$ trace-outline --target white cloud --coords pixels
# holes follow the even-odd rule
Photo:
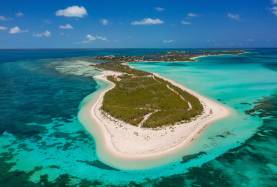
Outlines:
[[[277,6],[274,6],[274,8],[273,6],[271,10],[274,15],[277,16]]]
[[[8,19],[4,16],[0,16],[0,21],[6,21]]]
[[[96,35],[96,36],[89,34],[87,34],[84,41],[81,42],[84,43],[90,43],[97,40],[106,41],[107,41],[107,38],[105,37]]]
[[[107,38],[102,36],[96,36],[97,41],[98,40],[107,41]]]
[[[84,40],[88,43],[92,41],[95,41],[96,39],[96,37],[89,34],[86,36],[86,40]]]
[[[17,12],[16,15],[16,17],[23,17],[25,15],[21,12]]]
[[[155,10],[159,12],[163,12],[165,9],[161,7],[155,7]]]
[[[4,26],[0,26],[0,31],[4,31],[7,30],[7,27]]]
[[[25,32],[29,32],[26,30],[22,30],[20,27],[16,26],[9,29],[9,31],[10,34],[16,34]]]
[[[73,26],[70,24],[66,24],[64,25],[60,25],[59,28],[62,29],[66,30],[71,29],[73,29]]]
[[[191,13],[191,12],[187,14],[187,17],[198,17],[198,14],[194,13]]]
[[[175,41],[173,40],[163,40],[163,43],[167,44],[172,43]]]
[[[165,23],[161,20],[157,18],[145,18],[143,19],[138,21],[134,21],[130,23],[133,25],[156,25]]]
[[[240,19],[240,15],[238,14],[229,13],[228,12],[227,17],[236,21],[239,21]]]
[[[47,30],[46,31],[39,33],[34,34],[35,37],[50,37],[51,36],[51,32]]]
[[[186,25],[190,25],[191,23],[191,22],[187,20],[191,20],[192,18],[199,17],[199,14],[194,13],[190,12],[188,13],[187,14],[184,20],[181,20],[181,24]]]
[[[100,22],[103,26],[105,26],[109,24],[109,20],[107,19],[101,19]]]
[[[276,17],[277,15],[277,5],[276,7],[277,3],[277,0],[272,0],[273,7],[270,8],[270,9],[273,15],[274,14]]]
[[[64,9],[57,10],[56,12],[56,16],[72,17],[76,17],[81,18],[87,15],[87,9],[86,11],[85,7],[81,6],[73,5],[75,6],[71,6]]]
[[[181,24],[186,25],[190,25],[191,23],[191,22],[183,20],[182,19]]]

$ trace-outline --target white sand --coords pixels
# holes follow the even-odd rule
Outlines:
[[[104,94],[115,86],[113,83],[109,81],[109,87],[97,95],[97,99],[91,99],[84,105],[79,114],[79,119],[88,131],[95,138],[97,151],[100,160],[107,164],[120,169],[142,169],[149,168],[165,164],[180,158],[184,155],[186,147],[195,139],[202,129],[206,127],[214,121],[224,118],[230,114],[230,110],[224,106],[197,93],[173,81],[155,74],[155,75],[166,80],[199,98],[204,107],[204,113],[192,121],[187,123],[177,124],[173,126],[156,129],[143,128],[130,125],[105,114],[101,110],[102,103]],[[100,75],[94,77],[101,81],[107,81],[106,77],[109,75],[119,75],[119,73],[109,71],[105,71]]]

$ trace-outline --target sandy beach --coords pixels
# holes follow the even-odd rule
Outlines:
[[[173,126],[152,129],[148,128],[136,127],[114,118],[104,113],[101,109],[103,98],[106,92],[113,88],[114,84],[105,78],[109,75],[118,75],[121,73],[109,71],[103,71],[101,74],[94,77],[99,81],[103,81],[107,82],[109,86],[102,90],[95,96],[93,98],[89,98],[80,111],[78,117],[81,122],[87,130],[94,138],[96,142],[97,154],[101,161],[116,168],[127,170],[151,168],[162,165],[181,158],[185,153],[186,148],[199,134],[203,129],[217,120],[227,117],[230,113],[230,109],[220,104],[197,93],[190,89],[171,80],[164,78],[157,74],[154,75],[168,81],[195,96],[200,100],[204,108],[203,113],[191,122],[177,124]]]

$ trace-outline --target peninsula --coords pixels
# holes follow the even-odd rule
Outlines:
[[[121,56],[116,59],[110,59],[105,62],[95,64],[93,67],[99,69],[102,73],[94,78],[106,82],[110,85],[100,93],[95,98],[88,101],[79,113],[79,118],[86,128],[94,137],[96,141],[99,158],[104,162],[114,167],[121,169],[142,169],[156,166],[167,163],[181,157],[185,154],[185,147],[189,145],[196,137],[203,128],[215,121],[225,117],[231,112],[226,107],[195,92],[173,81],[160,76],[160,75],[131,68]],[[102,60],[107,58],[103,56]]]

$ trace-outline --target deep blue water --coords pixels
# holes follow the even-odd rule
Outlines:
[[[84,97],[99,90],[103,86],[93,80],[92,75],[97,73],[86,65],[70,57],[77,57],[116,54],[142,55],[163,52],[167,50],[147,49],[96,49],[98,50],[84,49],[82,50],[0,50],[0,186],[59,186],[81,184],[85,186],[106,185],[172,186],[277,186],[277,152],[275,146],[277,142],[276,120],[277,112],[277,73],[277,49],[248,49],[249,53],[240,56],[234,55],[202,58],[196,63],[191,64],[183,63],[161,63],[137,64],[138,68],[151,71],[155,71],[185,83],[200,92],[226,104],[238,111],[240,117],[231,119],[232,124],[237,123],[246,123],[239,131],[245,132],[247,138],[236,137],[236,131],[231,131],[235,136],[217,137],[212,141],[230,142],[234,138],[240,140],[235,147],[218,154],[194,155],[190,157],[184,157],[183,161],[152,170],[133,172],[121,171],[110,167],[99,161],[95,153],[95,146],[93,138],[86,131],[76,118],[80,103]],[[210,139],[209,135],[203,135],[203,139]],[[211,134],[213,127],[206,132]],[[217,146],[213,146],[221,150],[226,150]]]
[[[0,62],[5,62],[21,60],[28,60],[43,59],[56,58],[83,57],[89,56],[104,55],[111,55],[109,54],[118,55],[137,55],[152,54],[164,52],[168,51],[169,49],[147,49],[148,50],[142,49],[30,49],[26,50],[18,49],[13,49],[1,50],[0,48]],[[174,49],[170,49],[171,50],[176,50]]]

